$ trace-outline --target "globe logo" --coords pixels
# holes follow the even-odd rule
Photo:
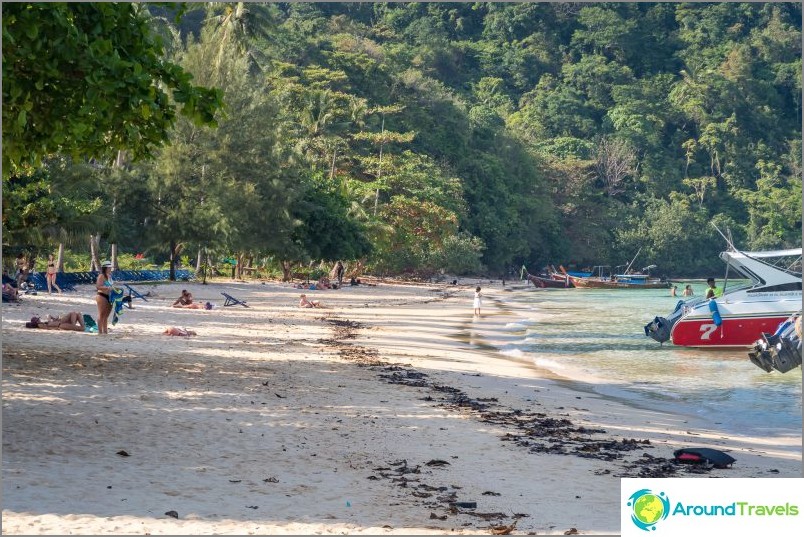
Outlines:
[[[648,489],[641,489],[630,496],[627,504],[631,509],[631,518],[633,523],[639,528],[645,531],[655,530],[655,524],[664,519],[668,516],[670,509],[670,502],[664,492],[656,494]]]

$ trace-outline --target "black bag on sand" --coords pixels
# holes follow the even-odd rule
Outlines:
[[[716,468],[728,468],[737,460],[727,454],[721,451],[709,448],[685,448],[674,451],[675,460],[682,463],[705,463],[710,464]]]

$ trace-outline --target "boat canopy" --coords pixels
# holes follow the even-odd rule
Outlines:
[[[795,249],[780,250],[770,251],[746,252],[741,252],[748,256],[756,258],[764,258],[787,257],[793,257],[802,255],[802,248]]]
[[[769,264],[760,259],[801,256],[802,249],[797,249],[757,252],[724,251],[720,255],[721,259],[733,267],[744,276],[752,280],[754,284],[767,285],[776,285],[794,282],[801,283],[802,276],[800,272],[796,272]]]

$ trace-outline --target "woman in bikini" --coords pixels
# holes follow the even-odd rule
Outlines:
[[[48,294],[52,294],[51,287],[55,287],[60,295],[62,291],[56,283],[56,276],[57,272],[54,257],[51,253],[48,258],[47,271],[46,275],[46,279],[48,290]]]
[[[110,301],[110,294],[113,284],[111,277],[111,262],[106,261],[102,264],[101,271],[96,280],[96,288],[97,290],[96,301],[98,308],[98,334],[108,334],[108,321],[112,311],[112,305]]]
[[[26,328],[33,328],[59,330],[79,331],[81,332],[85,331],[85,325],[82,313],[75,311],[57,317],[49,316],[48,321],[43,321],[38,317],[33,317],[30,322],[26,323]]]

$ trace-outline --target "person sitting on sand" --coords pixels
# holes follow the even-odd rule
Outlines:
[[[85,325],[83,316],[80,312],[74,311],[57,317],[50,316],[46,322],[37,317],[32,317],[30,322],[26,323],[26,328],[54,329],[85,332]]]
[[[172,307],[178,308],[193,309],[205,309],[205,305],[193,302],[193,297],[191,293],[186,290],[182,290],[181,296],[175,301]]]
[[[164,335],[175,336],[194,336],[198,334],[194,331],[183,328],[172,326],[167,328],[163,332]]]
[[[299,307],[304,308],[324,308],[320,301],[316,300],[311,301],[307,299],[306,294],[301,294],[300,297]]]
[[[326,289],[330,289],[331,287],[331,283],[328,277],[324,276],[322,276],[318,281],[316,285],[316,289],[320,289],[321,290]]]

